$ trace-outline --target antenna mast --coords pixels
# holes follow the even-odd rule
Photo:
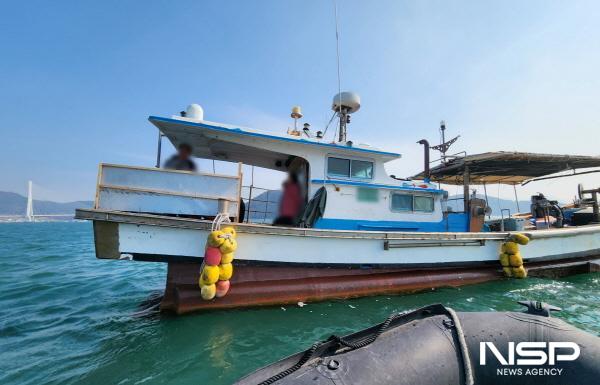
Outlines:
[[[440,123],[441,143],[438,145],[429,147],[432,149],[441,152],[441,160],[442,164],[445,164],[447,158],[446,153],[452,144],[456,142],[460,135],[455,137],[447,142],[445,140],[445,133],[446,127],[445,122],[443,119]]]
[[[334,6],[335,28],[336,46],[337,68],[338,92],[338,102],[339,108],[338,113],[339,119],[339,142],[346,142],[346,126],[347,120],[346,116],[342,112],[341,78],[340,61],[339,36],[339,26],[338,19],[337,4],[335,0],[332,0]]]

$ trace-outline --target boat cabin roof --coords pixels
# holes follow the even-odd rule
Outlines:
[[[505,152],[489,152],[456,158],[434,167],[430,171],[430,180],[441,183],[460,185],[464,184],[464,174],[468,168],[469,174],[469,182],[473,184],[517,184],[526,183],[532,179],[571,170],[574,172],[578,169],[600,167],[600,157],[594,156],[546,154],[519,152]],[[424,172],[411,177],[417,179],[425,177]]]
[[[384,163],[399,158],[401,154],[382,151],[366,145],[350,145],[339,143],[332,143],[314,137],[286,135],[277,135],[243,127],[181,117],[167,117],[150,116],[149,121],[155,125],[171,142],[176,147],[183,142],[189,144],[193,150],[193,156],[201,158],[238,162],[273,169],[282,170],[281,164],[291,156],[299,156],[309,160],[306,153],[334,153],[354,156],[374,158]]]

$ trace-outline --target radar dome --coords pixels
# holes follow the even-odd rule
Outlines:
[[[347,113],[354,113],[360,109],[360,98],[358,94],[351,92],[341,92],[334,96],[332,106],[332,110],[336,111],[340,111],[340,104],[341,106],[341,110]]]
[[[186,113],[186,117],[191,119],[198,120],[203,120],[203,116],[204,112],[202,107],[200,105],[196,104],[190,104],[187,108]]]

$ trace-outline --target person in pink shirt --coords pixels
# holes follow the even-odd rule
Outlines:
[[[301,190],[298,180],[298,176],[294,173],[290,173],[282,186],[283,192],[279,209],[279,216],[274,220],[274,225],[288,226],[292,226],[296,225],[302,209],[303,204]]]

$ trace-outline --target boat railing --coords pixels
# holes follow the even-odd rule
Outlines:
[[[231,175],[182,171],[157,168],[130,166],[111,164],[100,164],[99,169],[96,194],[94,205],[94,209],[196,217],[215,217],[225,206],[233,219],[238,217],[242,180],[241,163],[238,167],[237,175]]]
[[[245,206],[244,222],[249,223],[263,223],[272,222],[277,213],[277,206],[280,198],[276,195],[276,191],[251,185],[246,186],[242,186],[241,198]]]

